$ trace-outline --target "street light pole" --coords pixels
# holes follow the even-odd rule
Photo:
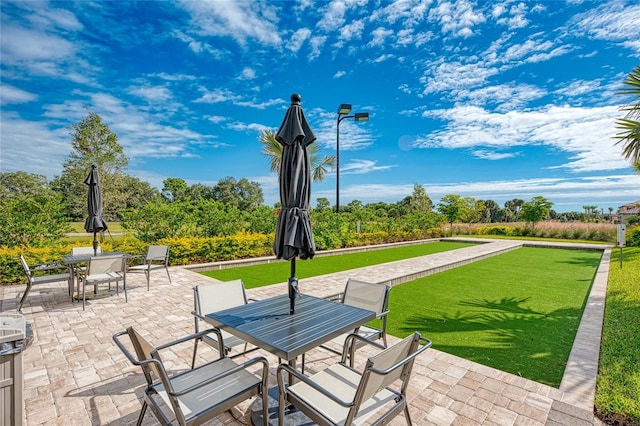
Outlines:
[[[368,121],[369,115],[368,113],[356,113],[352,115],[348,115],[351,111],[351,104],[341,104],[338,110],[337,124],[336,147],[336,213],[340,213],[339,188],[339,183],[340,145],[340,123],[345,119],[349,118],[353,118],[357,121]]]

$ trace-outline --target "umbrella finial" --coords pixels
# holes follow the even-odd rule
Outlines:
[[[299,105],[301,101],[301,95],[297,93],[295,93],[291,95],[291,101],[292,105],[297,104],[295,105]]]

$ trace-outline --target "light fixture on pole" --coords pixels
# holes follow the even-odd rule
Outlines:
[[[356,113],[352,115],[348,115],[351,111],[352,107],[351,104],[340,104],[340,106],[338,109],[337,128],[336,161],[336,211],[338,214],[340,210],[339,191],[339,165],[340,161],[339,156],[340,142],[340,124],[342,120],[349,118],[354,118],[354,121],[360,122],[364,121],[368,121],[370,115],[366,112],[362,113]]]

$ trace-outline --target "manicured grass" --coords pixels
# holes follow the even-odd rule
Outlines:
[[[72,229],[72,232],[77,233],[84,233],[86,232],[84,228],[84,222],[71,222],[70,225]],[[110,232],[115,232],[119,233],[124,232],[124,230],[121,225],[120,222],[107,222],[109,229]]]
[[[442,252],[475,245],[471,243],[444,241],[404,246],[346,254],[319,257],[309,260],[296,260],[296,276],[300,279],[383,263]],[[290,274],[290,262],[278,262],[219,270],[206,271],[201,274],[223,281],[227,281],[235,279],[242,279],[247,289],[260,287],[278,283],[286,282]]]
[[[555,387],[559,386],[595,273],[601,258],[601,252],[542,248],[522,248],[394,287],[390,295],[390,313],[387,326],[388,333],[402,338],[416,330],[433,341],[433,348]]]
[[[606,305],[595,399],[596,413],[609,424],[632,425],[640,425],[640,248],[624,248],[622,269],[619,262],[619,249],[612,250]]]

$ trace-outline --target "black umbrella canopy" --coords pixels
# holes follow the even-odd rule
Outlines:
[[[102,216],[102,199],[100,179],[96,165],[92,165],[91,171],[84,182],[88,187],[87,206],[88,204],[88,216],[85,222],[85,231],[94,234],[93,247],[95,256],[97,253],[98,242],[96,236],[97,232],[102,232],[108,229],[108,225],[104,220]]]
[[[307,121],[300,105],[301,97],[294,93],[291,97],[291,104],[276,135],[276,139],[283,145],[283,149],[279,176],[281,209],[278,218],[273,248],[277,258],[282,258],[291,261],[291,275],[289,279],[289,293],[291,300],[291,306],[290,313],[294,313],[294,300],[297,289],[297,279],[295,275],[295,258],[310,259],[315,255],[315,247],[309,215],[311,174],[310,162],[307,150],[307,146],[314,142],[316,138]]]

